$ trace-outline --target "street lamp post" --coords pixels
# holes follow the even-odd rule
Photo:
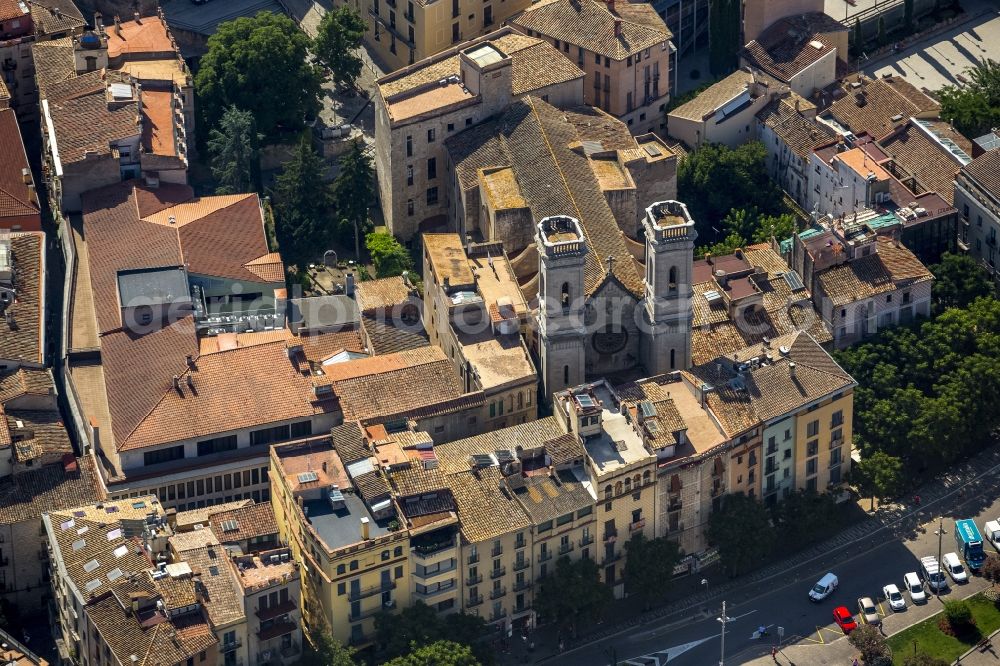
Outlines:
[[[704,588],[707,593],[708,590],[709,582],[707,578],[703,578],[702,580],[701,578],[701,584]]]
[[[939,520],[939,527],[936,532],[938,537],[938,554],[937,559],[938,569],[938,573],[941,578],[936,587],[936,597],[940,600],[940,589],[944,577],[941,560],[942,556],[942,540],[943,536],[946,532],[943,526],[943,516]]]
[[[726,623],[731,620],[726,614],[726,602],[722,601],[722,611],[721,616],[716,618],[721,624],[721,634],[720,657],[719,666],[724,666],[725,650],[725,635]]]

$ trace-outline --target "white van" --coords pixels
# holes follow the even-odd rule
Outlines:
[[[968,574],[956,553],[952,552],[944,555],[942,560],[944,568],[951,577],[957,583],[964,583],[968,581]]]
[[[1000,549],[1000,521],[993,520],[995,521],[989,521],[985,523],[983,533],[987,540],[991,542],[999,551]]]
[[[927,583],[930,589],[934,591],[939,591],[948,587],[947,579],[939,567],[938,560],[932,556],[921,557],[921,571],[922,577]]]
[[[827,598],[838,587],[839,581],[836,575],[832,573],[827,573],[819,580],[809,592],[809,598],[813,601],[819,602]]]
[[[916,572],[909,572],[904,575],[903,585],[909,594],[913,603],[925,603],[927,598],[923,586],[923,584]]]

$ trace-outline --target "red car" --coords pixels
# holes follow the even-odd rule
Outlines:
[[[857,628],[857,624],[851,612],[845,606],[841,606],[834,609],[833,614],[834,621],[842,630],[846,635]]]

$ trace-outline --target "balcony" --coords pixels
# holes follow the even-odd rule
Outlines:
[[[294,657],[300,654],[300,648],[298,642],[292,641],[287,647],[283,647],[279,649],[280,654],[286,659]]]
[[[297,629],[297,625],[292,622],[285,621],[281,622],[276,622],[269,627],[258,629],[257,634],[259,640],[264,641],[272,639],[292,632]],[[374,611],[368,614],[373,615]]]
[[[264,621],[285,615],[297,609],[296,603],[292,600],[288,600],[275,606],[264,608],[258,608],[255,613],[259,620]]]
[[[504,619],[507,615],[506,609],[502,609],[497,613],[491,613],[489,622],[495,622]]]
[[[683,502],[678,498],[670,498],[667,508],[669,512],[681,511],[683,507]]]
[[[238,638],[234,640],[227,642],[220,642],[219,647],[220,653],[225,653],[233,651],[237,649],[242,645],[242,641]]]
[[[523,559],[521,560],[517,560],[514,564],[512,568],[515,571],[520,571],[525,569],[530,566],[530,560]]]
[[[490,571],[490,578],[495,579],[505,575],[506,571],[506,567],[498,567],[500,568],[495,568]]]
[[[617,561],[621,559],[621,551],[613,553],[610,557],[605,557],[603,560],[603,565],[607,565]]]
[[[506,595],[507,591],[506,588],[502,588],[491,590],[490,595],[490,599],[495,600],[502,597]]]
[[[482,604],[484,599],[481,595],[477,595],[469,598],[466,602],[466,607],[473,607]]]
[[[617,529],[609,529],[604,531],[603,541],[606,543],[614,543],[617,539]]]
[[[411,554],[416,559],[430,559],[455,548],[455,544],[453,540],[435,543],[411,547]]]
[[[403,15],[406,20],[411,23],[414,23],[414,15],[408,11],[403,13]]]
[[[348,597],[349,601],[356,601],[379,594],[383,592],[390,591],[396,588],[395,582],[390,582],[386,583],[384,582],[376,585],[361,589],[349,591]]]
[[[572,551],[574,546],[570,541],[566,543],[560,544],[558,551],[559,555],[564,555]]]
[[[501,556],[503,552],[503,550],[502,546],[500,547],[494,547],[491,551],[491,557],[495,558]]]
[[[538,558],[538,562],[546,562],[552,559],[552,552],[547,550],[540,552]]]
[[[454,582],[455,579],[449,579],[446,583],[432,589],[426,589],[422,591],[418,589],[413,592],[418,597],[426,599],[437,595],[443,593],[452,591],[456,589]]]
[[[518,581],[513,584],[512,588],[514,592],[518,592],[529,589],[533,586],[532,582],[528,580],[524,580],[522,581]]]
[[[525,540],[522,536],[522,538],[518,538],[515,542],[515,549],[520,549],[525,548],[526,544]]]
[[[470,554],[467,558],[467,563],[471,565],[479,562],[480,558],[478,552]]]
[[[465,580],[465,584],[468,586],[471,586],[479,584],[482,582],[483,578],[482,574],[478,574],[478,575],[470,577]]]
[[[590,534],[586,534],[580,539],[579,543],[580,547],[586,547],[594,542],[594,537]]]
[[[383,610],[382,603],[373,608],[361,611],[357,614],[353,613],[349,613],[349,621],[353,623],[373,616]]]

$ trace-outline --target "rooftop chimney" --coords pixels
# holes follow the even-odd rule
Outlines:
[[[606,0],[607,7],[608,11],[613,13],[615,10],[615,0]],[[616,30],[616,35],[617,33],[617,28]]]
[[[192,370],[197,369],[194,360],[193,355],[189,354],[186,357],[186,364],[188,368]]]
[[[621,38],[622,34],[622,21],[619,17],[615,17],[614,22],[614,33],[616,38]],[[613,0],[609,1],[609,7],[613,12]]]
[[[31,174],[30,169],[26,168],[22,168],[22,182],[25,184],[31,184]]]
[[[178,375],[174,375],[173,378],[173,383],[174,389],[179,391],[180,389],[180,379]]]
[[[135,11],[134,14],[134,19],[137,24],[141,24],[140,15],[139,11]]]
[[[345,277],[345,294],[350,297],[353,297],[355,292],[355,277],[353,273],[348,273]]]
[[[794,379],[796,376],[796,365],[795,363],[790,361],[788,364],[789,371],[790,375],[790,377]]]
[[[361,529],[361,535],[362,539],[366,541],[370,539],[369,523],[369,519],[367,517],[363,517],[360,519]]]
[[[116,34],[120,39],[122,35],[120,15],[114,15],[114,26],[115,24],[114,30]]]
[[[193,390],[194,388],[194,383],[193,376],[189,373],[186,377],[186,382],[188,387]]]

